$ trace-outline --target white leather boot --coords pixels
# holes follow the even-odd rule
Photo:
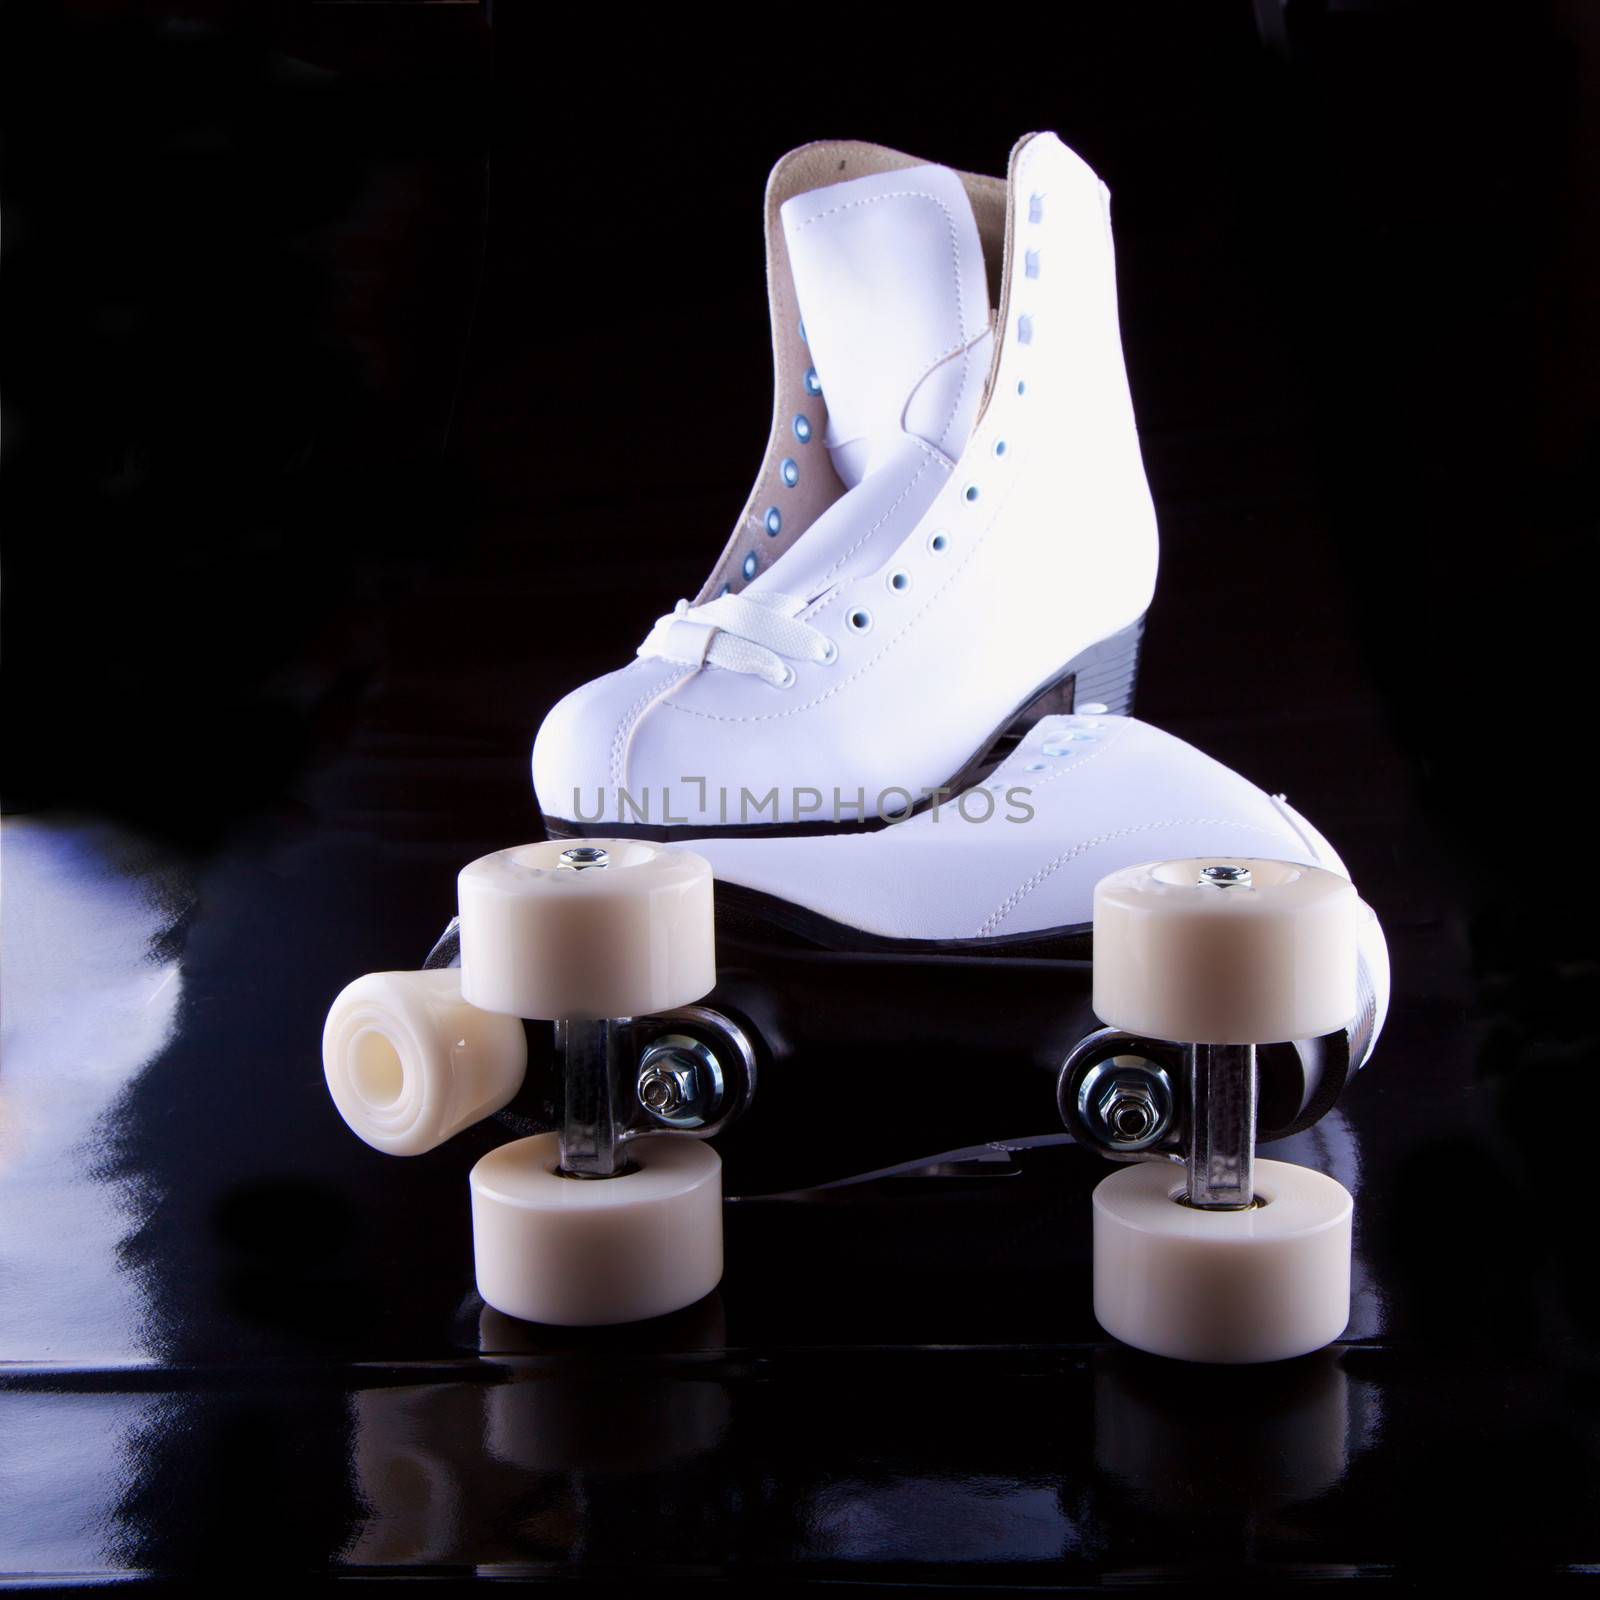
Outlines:
[[[1011,732],[1042,713],[1092,702],[1123,712],[1131,701],[1143,615],[1153,593],[1158,545],[1120,350],[1107,190],[1052,133],[1019,141],[1005,181],[932,166],[879,146],[841,141],[804,146],[776,164],[766,194],[769,293],[775,361],[775,413],[767,453],[744,513],[697,599],[658,621],[631,664],[570,693],[547,717],[533,749],[534,783],[550,831],[687,837],[712,831],[833,830],[899,814],[973,781]]]
[[[764,838],[709,837],[689,843],[714,869],[721,925],[773,930],[829,950],[912,953],[1028,955],[1089,958],[1095,885],[1107,875],[1138,863],[1202,857],[1284,861],[1350,875],[1329,841],[1287,803],[1183,741],[1131,717],[1052,714],[1031,727],[985,782],[897,824],[866,833]],[[1370,1052],[1387,1012],[1390,982],[1387,947],[1376,917],[1365,907],[1358,937],[1364,1053]]]

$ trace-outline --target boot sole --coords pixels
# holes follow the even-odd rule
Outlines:
[[[1084,650],[1011,712],[968,762],[938,787],[947,799],[978,784],[1015,749],[1030,728],[1044,716],[1072,713],[1081,706],[1094,705],[1115,716],[1132,714],[1145,621],[1143,614],[1131,624]],[[666,842],[718,837],[799,837],[876,831],[892,824],[883,818],[764,824],[672,824],[587,822],[545,815],[546,836],[552,839],[595,837],[635,838]],[[915,804],[906,815],[916,815],[932,805],[931,796]]]

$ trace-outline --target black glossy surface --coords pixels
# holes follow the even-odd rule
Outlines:
[[[6,269],[37,311],[9,342],[5,1028],[0,1080],[0,1575],[20,1581],[226,1573],[1030,1585],[1513,1572],[1518,1583],[1600,1571],[1600,1309],[1589,1215],[1596,1062],[1590,897],[1562,844],[1581,823],[1560,704],[1586,664],[1578,610],[1594,567],[1582,487],[1594,453],[1594,35],[1573,7],[1494,27],[1383,8],[1309,27],[1292,62],[1263,51],[1245,7],[1078,22],[1061,55],[975,89],[964,120],[926,109],[972,73],[932,58],[897,98],[853,79],[758,101],[729,148],[726,95],[628,68],[593,83],[618,127],[571,142],[530,43],[467,7],[310,7],[274,32],[64,25],[37,59],[54,84],[94,88],[101,108],[8,164],[9,205],[27,228]],[[485,1312],[472,1290],[465,1171],[536,1109],[537,1094],[429,1156],[396,1162],[359,1145],[328,1105],[316,1049],[326,1002],[351,975],[420,959],[449,909],[456,867],[530,831],[525,751],[541,711],[564,689],[625,656],[661,603],[693,585],[737,508],[767,412],[757,199],[769,161],[802,138],[847,131],[986,169],[1030,125],[1057,126],[1114,187],[1128,354],[1165,544],[1139,710],[1291,797],[1336,841],[1391,934],[1397,990],[1379,1056],[1332,1115],[1276,1153],[1335,1171],[1358,1197],[1356,1308],[1345,1340],[1321,1357],[1240,1373],[1172,1367],[1111,1346],[1089,1311],[1088,1193],[1105,1169],[1073,1149],[728,1206],[726,1282],[710,1301],[657,1325],[587,1336],[539,1332]],[[874,1065],[913,1086],[976,1034],[993,1050],[1015,1019],[971,996],[875,1021]],[[565,256],[561,206],[607,222],[605,249]],[[685,220],[657,151],[701,182]]]

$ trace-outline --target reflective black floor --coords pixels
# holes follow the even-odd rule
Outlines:
[[[417,337],[419,393],[452,429],[446,468],[382,502],[396,542],[384,543],[359,516],[362,472],[388,472],[345,441],[344,474],[285,491],[316,538],[212,554],[199,540],[123,551],[113,575],[161,625],[147,655],[93,656],[93,692],[65,678],[56,717],[33,716],[22,752],[33,762],[4,830],[4,1066],[0,1066],[0,1583],[182,1578],[247,1570],[277,1580],[478,1575],[695,1585],[1186,1586],[1209,1576],[1328,1581],[1489,1574],[1523,1585],[1600,1573],[1600,1298],[1585,1144],[1598,1109],[1594,965],[1561,875],[1574,808],[1548,676],[1581,629],[1520,629],[1538,670],[1518,668],[1491,602],[1554,616],[1593,553],[1569,542],[1564,488],[1496,455],[1464,420],[1476,406],[1503,423],[1524,393],[1510,379],[1503,304],[1474,360],[1498,363],[1493,391],[1455,392],[1473,365],[1440,335],[1482,262],[1460,256],[1465,283],[1403,302],[1380,339],[1334,349],[1382,306],[1342,264],[1396,261],[1412,292],[1466,182],[1441,167],[1436,208],[1386,67],[1317,80],[1329,154],[1300,126],[1300,153],[1321,149],[1300,200],[1240,177],[1278,96],[1250,27],[1224,27],[1198,75],[1175,46],[1150,64],[1136,37],[1080,64],[1073,119],[1041,69],[1028,102],[1112,179],[1133,380],[1162,521],[1163,587],[1151,614],[1140,713],[1286,794],[1342,851],[1388,929],[1396,973],[1389,1025],[1375,1060],[1318,1127],[1269,1152],[1330,1170],[1353,1190],[1358,1208],[1354,1313],[1345,1339],[1321,1355],[1265,1369],[1207,1370],[1162,1363],[1113,1346],[1089,1308],[1089,1191],[1107,1169],[1055,1146],[974,1167],[736,1200],[727,1207],[727,1278],[709,1301],[660,1323],[587,1335],[539,1331],[488,1312],[473,1292],[465,1172],[482,1152],[527,1125],[538,1085],[508,1111],[425,1157],[399,1161],[358,1143],[329,1103],[317,1055],[331,997],[354,975],[416,962],[449,913],[459,865],[535,829],[525,753],[540,714],[562,691],[625,657],[721,544],[766,408],[758,261],[691,372],[685,320],[636,383],[611,386],[589,364],[623,369],[658,311],[619,292],[625,261],[598,265],[607,311],[581,329],[527,327],[525,273],[545,237],[519,207],[493,227],[460,396],[421,359],[465,336],[444,314],[408,323],[407,301],[369,262],[444,254],[429,282],[470,287],[481,237],[425,225],[456,206],[475,216],[473,140],[498,141],[497,202],[540,169],[501,106],[490,130],[468,136],[457,167],[402,151],[383,185],[334,206],[335,280],[374,296],[361,337],[381,354]],[[901,1040],[872,1052],[909,1097],[972,1029],[1004,1041],[1010,1018],[982,1005],[908,1010]],[[727,1152],[746,1172],[817,1141],[851,1114],[852,1028],[802,1065],[817,1081],[815,1122]],[[20,563],[52,629],[73,605],[115,630],[116,596],[60,555]],[[752,241],[761,170],[787,145],[824,128],[766,129],[726,184],[749,202],[726,237]],[[684,463],[661,434],[686,384],[728,460]],[[939,127],[850,104],[844,122],[948,160]],[[439,91],[469,102],[487,71],[477,33],[450,35]],[[1541,488],[1514,543],[1485,544],[1513,480]],[[240,599],[264,547],[268,598],[286,596],[281,637]],[[1028,119],[1008,105],[975,112],[990,163]],[[84,489],[78,513],[114,527],[123,490]],[[1559,454],[1558,357],[1546,353],[1545,422]],[[638,451],[583,455],[582,439],[623,434]],[[1414,84],[1435,40],[1401,39]],[[537,389],[535,357],[565,374],[559,398]],[[1097,83],[1139,81],[1166,97],[1124,98]],[[1372,406],[1358,421],[1338,408],[1354,394]]]

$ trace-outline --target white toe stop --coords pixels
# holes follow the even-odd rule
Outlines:
[[[1357,1013],[1357,935],[1363,911],[1350,880],[1323,869],[1283,861],[1237,858],[1194,858],[1132,866],[1101,879],[1094,893],[1093,1010],[1105,1023],[1138,1035],[1187,1043],[1256,1044],[1314,1037],[1344,1028]],[[1249,881],[1221,887],[1205,878],[1208,869],[1245,869]]]
[[[1126,1167],[1101,1182],[1094,1192],[1094,1308],[1104,1330],[1131,1346],[1162,1356],[1197,1362],[1238,1364],[1276,1361],[1318,1350],[1338,1337],[1349,1321],[1352,1198],[1339,1182],[1310,1169],[1273,1160],[1255,1164],[1256,1207],[1240,1211],[1201,1210],[1180,1203],[1182,1171],[1170,1163],[1141,1163]]]
[[[510,1143],[486,1154],[472,1169],[470,1178],[477,1284],[486,1303],[505,1314],[528,1321],[569,1326],[596,1326],[644,1320],[686,1307],[709,1293],[722,1278],[721,1158],[706,1144],[681,1136],[647,1136],[625,1146],[632,1169],[613,1178],[578,1178],[561,1174],[558,1135],[543,1134]]]
[[[463,993],[476,1006],[517,1016],[542,1019],[631,1017],[669,1010],[702,998],[715,984],[712,872],[706,860],[685,850],[636,840],[543,841],[481,857],[460,871],[458,882]],[[575,868],[569,862],[578,853],[599,853],[604,863]]]
[[[375,1149],[394,1155],[416,1155],[437,1147],[458,1132],[505,1106],[521,1088],[527,1065],[526,1035],[521,1020],[476,1008],[462,999],[460,971],[455,968],[368,974],[345,987],[331,1006],[323,1032],[323,1070],[336,1109],[354,1132]]]

